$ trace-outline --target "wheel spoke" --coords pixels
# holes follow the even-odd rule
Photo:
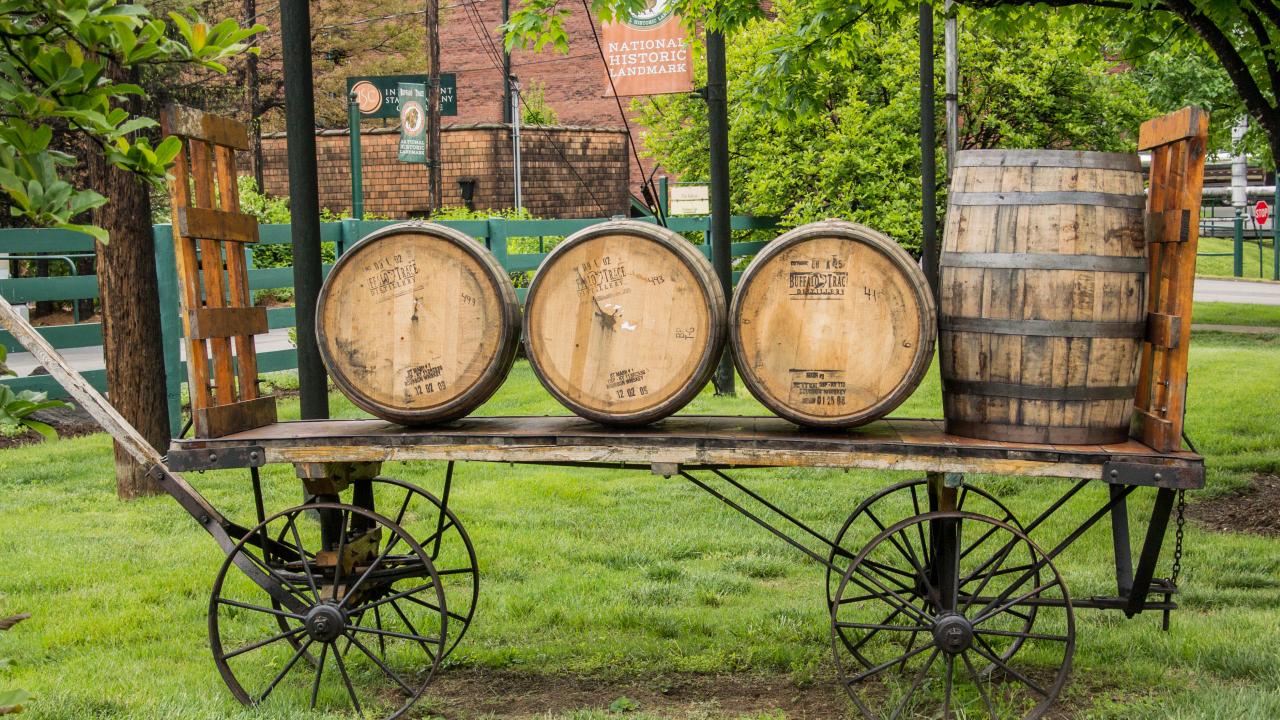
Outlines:
[[[849,622],[837,621],[835,627],[854,629],[910,632],[919,632],[923,629],[919,626],[911,626]]]
[[[383,635],[378,637],[380,656],[385,659],[386,657],[385,638]],[[383,627],[380,615],[380,607],[374,607],[373,610],[375,618],[375,623],[378,629],[383,629]]]
[[[315,602],[320,602],[320,593],[315,583],[314,574],[303,550],[303,544],[296,526],[297,513],[290,518],[288,526],[292,533],[307,579],[315,598]]]
[[[324,666],[329,648],[329,644],[323,644],[321,657],[317,665],[316,673],[314,678],[310,701],[310,708],[315,709],[320,684]]]
[[[1012,676],[1043,697],[1048,698],[1051,694],[1037,683],[1013,668],[1007,663],[979,636],[975,634],[974,638],[976,642],[971,648],[998,667],[1004,672]]]
[[[931,622],[931,618],[926,613],[922,612],[904,598],[885,586],[864,570],[859,565],[858,569],[864,577],[877,585],[881,589],[899,601],[904,608],[909,609],[911,613],[915,615],[917,619],[927,624]],[[872,590],[864,584],[859,583],[865,590]]]
[[[926,565],[931,564],[931,556],[924,533],[922,524],[916,522],[916,527],[920,542],[920,546],[923,550],[925,558]],[[920,486],[920,482],[911,485],[912,502],[915,516],[918,516],[922,514],[917,490]]]
[[[349,626],[352,631],[362,632],[389,637],[405,639],[421,642],[439,643],[441,638],[424,636],[381,629],[377,629],[359,625]]]
[[[334,603],[338,601],[337,593],[343,573],[345,545],[347,532],[348,515],[345,510],[340,510],[341,521],[339,525],[340,529],[332,589],[332,595],[331,599]],[[350,593],[344,592],[343,602],[349,595]]]
[[[343,599],[338,605],[339,609],[343,607],[349,598],[353,597],[356,591],[361,585],[386,558],[399,539],[399,535],[395,534],[382,552],[365,570],[344,595]]]
[[[405,599],[437,612],[440,612],[440,608],[432,604],[417,598],[408,595]],[[453,611],[446,610],[445,613],[448,617],[467,623],[468,619],[464,616]]]
[[[306,620],[303,616],[296,614],[243,602],[224,598],[216,598],[217,603],[269,614],[284,618],[294,619],[301,621]]]
[[[886,538],[904,559],[911,563],[919,578],[923,580],[927,591],[931,597],[935,595],[935,591],[930,584],[929,580],[914,551],[910,549],[911,541],[900,531],[889,535]],[[867,516],[878,526],[883,534],[888,528],[882,523],[868,507],[866,511]],[[897,538],[900,534],[906,543],[906,550]]]
[[[299,626],[257,642],[242,646],[230,652],[221,655],[221,660],[227,660],[251,651],[290,637],[304,631],[305,627]]]
[[[950,707],[951,703],[953,686],[954,656],[948,655],[946,659],[946,672],[945,677],[943,709],[942,720],[947,720],[950,716]]]
[[[1004,596],[998,598],[983,608],[978,615],[971,623],[975,626],[998,614],[1005,610],[1041,593],[1057,584],[1056,580],[1051,580],[1040,585],[1012,600],[1005,601]],[[1006,602],[1003,606],[995,608],[994,610],[989,610],[992,606],[1000,602]]]
[[[1031,639],[1062,642],[1067,642],[1070,638],[1064,635],[1059,635],[1027,632],[981,629],[974,628],[974,632],[986,635],[1027,639]]]
[[[985,687],[983,681],[966,652],[961,654],[960,657],[972,676],[981,698],[989,714],[991,720],[997,720],[998,717],[995,708]]]
[[[940,648],[935,647],[930,655],[917,674],[911,687],[905,694],[900,702],[888,720],[896,720],[906,708],[909,704],[910,700],[922,685],[927,676],[928,671],[940,653]]]
[[[280,672],[274,678],[256,702],[258,704],[263,703],[281,680],[285,677],[314,641],[308,638],[296,651]]]
[[[901,656],[875,666],[846,680],[844,684],[849,685],[859,682],[872,676],[900,662],[904,661],[929,649],[934,647],[934,642],[929,642],[904,654]]]
[[[260,567],[279,583],[282,588],[291,595],[298,599],[303,603],[308,605],[312,604],[305,594],[293,583],[282,576],[263,559],[258,557],[245,546],[241,548],[241,554],[250,559],[250,561]]]
[[[416,587],[377,599],[358,608],[351,612],[360,612],[380,606],[403,597],[408,597],[419,592],[435,587],[435,581],[428,581],[427,583]]]
[[[993,566],[992,572],[985,575],[978,587],[971,593],[960,612],[963,615],[969,610],[975,599],[995,576],[1014,547],[1014,545],[1006,545],[999,558]]]
[[[347,636],[352,644],[363,653],[371,660],[389,677],[408,693],[412,696],[416,693],[393,671],[381,660],[377,657],[373,655],[371,651],[352,634],[348,634]]]
[[[405,624],[412,635],[422,635],[394,601],[390,605]],[[434,664],[436,658],[435,653],[432,652],[426,642],[419,641],[420,646],[428,655]],[[384,637],[379,635],[379,641],[382,642]]]
[[[356,712],[359,716],[364,717],[364,715],[346,669],[341,654],[335,652],[334,657],[341,675],[343,681]]]

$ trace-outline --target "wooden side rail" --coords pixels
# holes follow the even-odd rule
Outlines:
[[[1152,152],[1147,210],[1147,237],[1149,266],[1146,301],[1148,313],[1147,332],[1141,360],[1134,415],[1133,436],[1161,453],[1180,450],[1186,401],[1190,331],[1200,211],[1209,115],[1197,107],[1187,107],[1174,113],[1148,121],[1141,126],[1138,149]]]
[[[171,104],[162,111],[163,132],[183,139],[183,149],[177,156],[170,185],[176,261],[187,353],[189,389],[194,430],[196,437],[215,437],[271,423],[277,419],[274,397],[260,397],[257,382],[257,362],[254,335],[267,332],[265,309],[253,307],[248,284],[244,244],[258,242],[258,225],[254,217],[240,212],[234,152],[249,149],[247,128],[241,123]]]

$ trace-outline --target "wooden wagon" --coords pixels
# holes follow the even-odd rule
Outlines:
[[[162,458],[2,300],[0,321],[214,538],[227,554],[210,593],[209,628],[214,661],[233,695],[248,705],[291,693],[315,706],[321,693],[363,715],[398,717],[410,708],[466,632],[478,605],[479,578],[475,550],[450,500],[455,462],[476,462],[638,468],[692,483],[824,567],[831,642],[842,682],[860,713],[869,718],[952,717],[963,701],[969,716],[1036,718],[1048,712],[1068,678],[1076,639],[1075,611],[1082,608],[1138,612],[1176,609],[1184,491],[1204,486],[1204,460],[1181,446],[1197,209],[1207,118],[1188,110],[1144,125],[1141,146],[1154,152],[1148,216],[1151,253],[1149,320],[1134,439],[1107,445],[1058,445],[974,440],[946,434],[937,420],[889,419],[852,431],[816,431],[766,417],[677,416],[654,426],[618,430],[570,417],[471,417],[437,428],[411,430],[378,420],[275,422],[273,403],[257,396],[251,336],[265,327],[249,301],[242,268],[220,244],[251,241],[255,227],[217,197],[232,198],[229,169],[239,130],[223,121],[193,115],[166,127],[190,143],[176,173],[182,185],[194,166],[196,195],[175,198],[175,226],[183,277],[196,438],[178,439]],[[738,469],[787,467],[917,471],[922,477],[885,488],[860,502],[834,537],[823,534],[734,476]],[[1116,593],[1102,597],[1073,597],[1053,561],[1104,517],[1112,531]],[[1016,517],[995,494],[965,480],[974,474],[1075,480],[1035,518]],[[248,468],[257,516],[242,524],[218,512],[180,472]],[[272,513],[266,509],[257,468],[293,464],[309,498],[298,506]],[[1047,537],[1046,521],[1069,503],[1084,502],[1080,491],[1094,481],[1108,485],[1107,498],[1063,537]],[[441,495],[380,475],[384,462],[444,461]],[[1155,495],[1134,564],[1129,501],[1144,494]],[[1169,523],[1176,518],[1177,540],[1171,578],[1156,578]]]

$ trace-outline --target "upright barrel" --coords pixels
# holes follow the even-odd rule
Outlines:
[[[1144,299],[1146,268],[1143,176],[1137,155],[1043,150],[990,150],[957,152],[940,266],[940,355],[947,431],[957,435],[1004,441],[1070,444],[1122,442],[1128,435],[1145,323]]]
[[[856,223],[830,220],[797,227],[765,246],[742,274],[730,312],[730,336],[735,359],[744,382],[756,399],[779,415],[798,424],[819,427],[853,427],[880,418],[901,404],[919,384],[932,361],[936,323],[934,303],[926,278],[914,259],[889,237]]]
[[[605,424],[632,425],[655,421],[677,411],[698,394],[711,377],[722,351],[725,332],[726,300],[709,261],[681,235],[651,224],[633,221],[613,221],[589,227],[566,238],[549,253],[531,283],[526,300],[526,353],[537,376],[551,394],[577,415]]]
[[[317,310],[317,329],[320,354],[336,386],[357,406],[382,419],[408,425],[432,424],[462,417],[484,402],[500,385],[512,366],[519,344],[521,321],[517,298],[507,274],[484,246],[461,232],[434,223],[410,222],[389,226],[362,239],[338,259],[320,291]]]

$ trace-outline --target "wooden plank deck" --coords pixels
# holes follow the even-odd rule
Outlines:
[[[650,426],[624,429],[605,427],[576,417],[544,416],[536,417],[471,417],[434,428],[407,428],[376,419],[280,422],[214,439],[175,440],[167,459],[176,471],[255,466],[269,463],[434,460],[561,464],[723,466],[858,468],[1095,479],[1134,484],[1201,487],[1204,476],[1203,458],[1190,452],[1159,453],[1135,440],[1109,445],[1066,446],[978,440],[945,434],[939,420],[893,418],[848,431],[824,431],[802,428],[775,417],[675,416]]]

